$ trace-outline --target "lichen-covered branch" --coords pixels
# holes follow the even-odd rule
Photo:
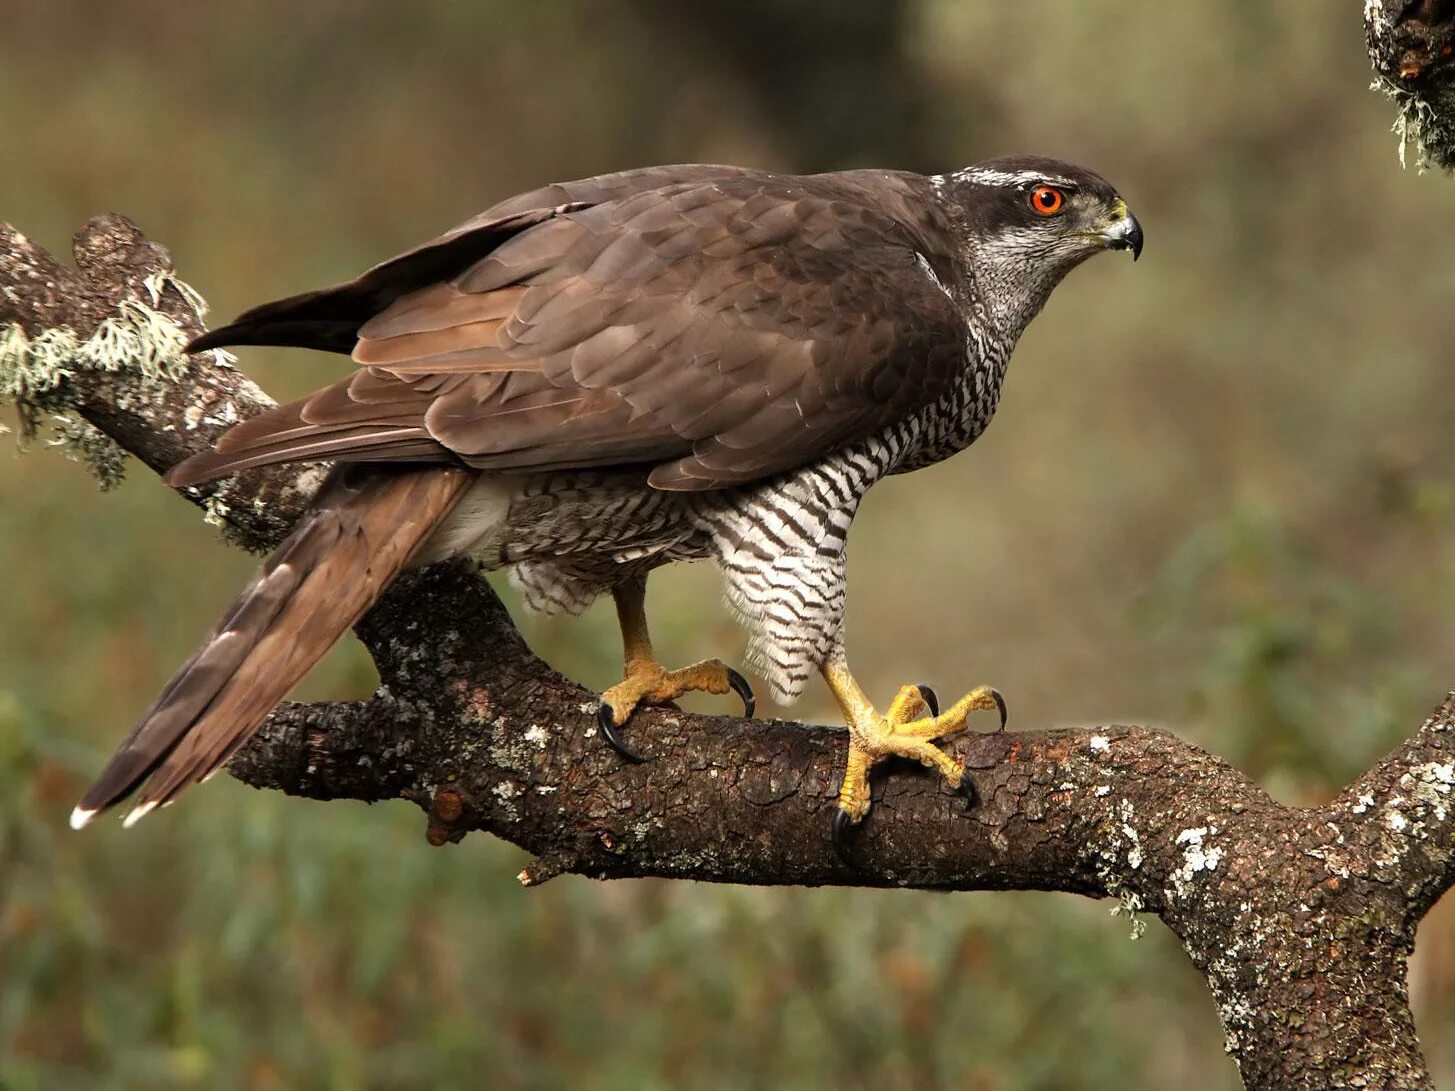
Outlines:
[[[1416,735],[1325,808],[1281,807],[1226,763],[1165,733],[1129,727],[970,736],[955,741],[977,788],[971,805],[916,767],[895,767],[881,779],[851,867],[835,857],[827,833],[845,757],[843,732],[823,727],[644,710],[630,723],[631,742],[651,760],[627,765],[595,735],[595,697],[533,657],[487,584],[463,561],[407,575],[387,593],[358,629],[379,668],[382,688],[368,702],[284,706],[230,765],[230,773],[252,785],[320,799],[410,799],[426,812],[429,842],[442,845],[479,829],[504,837],[534,854],[521,880],[532,885],[565,871],[600,877],[654,876],[740,883],[1056,890],[1117,899],[1120,910],[1160,915],[1207,977],[1246,1083],[1253,1088],[1429,1087],[1405,995],[1405,964],[1417,922],[1455,875],[1455,698],[1448,699]],[[102,217],[80,232],[74,272],[8,228],[0,230],[0,395],[19,406],[23,427],[57,414],[82,421],[159,471],[212,441],[227,425],[272,403],[217,353],[181,356],[182,339],[199,329],[200,300],[173,276],[166,254],[120,217]],[[242,476],[197,499],[248,547],[274,543],[300,511],[317,472],[284,469]]]
[[[1455,0],[1365,0],[1364,13],[1367,49],[1376,75],[1375,86],[1389,94],[1399,108],[1395,124],[1402,162],[1406,145],[1414,145],[1420,166],[1430,165],[1448,169],[1455,168]]]
[[[91,220],[74,240],[75,270],[66,267],[11,226],[0,224],[0,404],[15,404],[22,433],[53,424],[60,445],[92,466],[104,486],[120,478],[124,450],[160,473],[213,441],[234,423],[275,403],[218,351],[187,358],[181,350],[202,329],[203,299],[174,275],[169,255],[122,216],[108,215]],[[241,545],[258,552],[280,541],[322,477],[316,468],[283,467],[252,472],[185,492]]]

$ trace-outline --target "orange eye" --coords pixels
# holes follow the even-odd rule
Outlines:
[[[1038,185],[1030,192],[1030,202],[1034,211],[1043,216],[1051,216],[1056,214],[1063,208],[1065,197],[1063,191],[1048,185]]]

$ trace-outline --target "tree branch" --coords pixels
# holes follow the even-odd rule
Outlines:
[[[1455,0],[1365,0],[1366,45],[1380,86],[1395,100],[1399,111],[1395,126],[1400,138],[1400,155],[1403,162],[1405,143],[1414,143],[1420,165],[1431,165],[1447,169],[1455,168]]]
[[[537,857],[520,877],[529,886],[566,871],[604,878],[651,876],[740,883],[1053,890],[1119,899],[1128,911],[1156,913],[1176,932],[1213,990],[1233,1054],[1250,1088],[1429,1087],[1406,998],[1405,963],[1419,918],[1455,878],[1455,696],[1447,700],[1417,734],[1324,808],[1283,808],[1226,763],[1165,733],[1130,727],[964,736],[954,742],[975,782],[972,806],[916,767],[896,767],[880,783],[851,868],[835,858],[827,833],[845,757],[845,733],[822,727],[643,710],[629,728],[647,763],[625,764],[595,736],[595,697],[534,658],[489,587],[466,562],[454,561],[400,579],[358,628],[379,669],[382,687],[368,702],[284,705],[228,768],[248,784],[320,799],[411,799],[427,813],[429,842],[440,845],[478,829],[506,838]],[[272,404],[258,388],[214,353],[180,356],[180,339],[201,329],[196,297],[173,277],[166,253],[120,216],[93,220],[77,237],[75,273],[9,228],[0,229],[0,385],[27,415],[74,412],[159,472],[212,441],[228,424]],[[243,475],[195,497],[243,544],[256,549],[277,541],[301,509],[318,471],[284,468]],[[97,332],[124,318],[141,330],[126,358],[98,366]],[[147,337],[171,347],[172,355],[148,349]]]

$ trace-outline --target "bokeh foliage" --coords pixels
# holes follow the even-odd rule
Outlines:
[[[1074,277],[1024,338],[996,424],[971,454],[875,490],[855,529],[849,641],[864,682],[882,696],[907,679],[1000,685],[1020,727],[1116,720],[1166,725],[1240,764],[1284,800],[1318,802],[1413,728],[1449,682],[1455,654],[1455,476],[1447,434],[1455,403],[1455,190],[1448,179],[1398,170],[1388,104],[1369,92],[1357,5],[1315,14],[1301,5],[930,1],[685,5],[656,0],[392,4],[380,2],[31,4],[2,0],[0,215],[56,250],[89,213],[122,210],[163,243],[220,314],[343,277],[527,185],[655,161],[736,161],[798,171],[873,164],[939,169],[1014,150],[1081,160],[1116,181],[1148,229],[1142,265],[1104,259]],[[1134,943],[1106,906],[1044,895],[762,890],[560,879],[529,893],[514,882],[521,854],[478,836],[446,851],[427,848],[413,807],[307,803],[252,792],[223,779],[128,833],[111,822],[77,837],[63,823],[82,785],[251,566],[144,472],[103,498],[79,468],[39,451],[0,464],[0,1088],[823,1088],[1235,1087],[1209,998],[1162,927]],[[658,645],[683,661],[740,647],[706,567],[654,579]],[[1438,1073],[1455,1078],[1455,917],[1439,908],[1422,929],[1414,976],[1417,1014]],[[583,682],[608,684],[619,654],[609,608],[576,623],[524,622],[536,649]],[[315,387],[341,366],[300,353],[249,351],[243,364],[278,397]],[[353,646],[337,651],[303,688],[312,697],[366,694],[372,671]],[[799,714],[833,715],[818,695]]]

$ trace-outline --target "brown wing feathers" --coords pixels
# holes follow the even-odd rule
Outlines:
[[[411,471],[351,467],[333,471],[310,509],[231,606],[218,627],[176,675],[126,739],[71,816],[76,829],[144,784],[127,824],[211,774],[254,733],[271,710],[375,600],[454,505],[473,478],[467,471],[435,468]]]
[[[426,285],[451,278],[513,235],[560,214],[680,182],[740,176],[747,173],[743,168],[719,165],[685,164],[642,168],[546,186],[503,201],[435,239],[381,263],[354,280],[323,290],[305,293],[253,308],[230,324],[207,333],[193,343],[191,351],[245,344],[302,346],[343,353],[352,352],[359,327],[401,297]]]
[[[356,279],[325,289],[304,293],[253,308],[228,325],[203,334],[188,347],[193,352],[232,345],[249,344],[308,347],[347,354],[352,351],[359,327],[400,297],[432,283],[452,277],[517,232],[546,221],[559,212],[577,206],[567,205],[557,208],[538,208],[503,218],[480,217],[421,246],[379,264]]]
[[[255,465],[305,459],[461,462],[484,469],[522,471],[645,464],[656,488],[717,489],[791,468],[898,419],[948,387],[963,346],[963,323],[948,296],[919,270],[916,238],[899,222],[811,180],[735,173],[702,177],[714,168],[675,168],[578,185],[611,197],[464,227],[331,291],[261,308],[237,323],[251,340],[287,321],[330,315],[356,320],[352,353],[362,372],[294,405],[279,408],[234,429],[217,448],[178,467],[169,480],[186,485]],[[438,280],[416,279],[444,268],[445,254],[463,263]],[[620,188],[651,181],[656,188],[622,194]],[[379,308],[364,317],[364,297]]]

